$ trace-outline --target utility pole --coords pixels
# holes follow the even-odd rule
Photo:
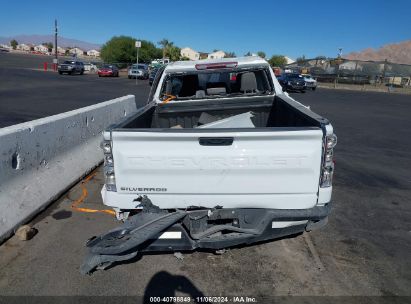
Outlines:
[[[58,30],[57,25],[57,19],[55,19],[55,41],[54,45],[55,53],[55,58],[53,64],[54,62],[54,69],[57,70],[58,58],[57,41]]]
[[[139,53],[139,49],[141,46],[141,41],[136,41],[135,44],[135,46],[137,50],[136,62],[137,64],[137,71],[138,69]],[[138,82],[138,80],[137,82],[138,77],[136,74],[136,86]]]

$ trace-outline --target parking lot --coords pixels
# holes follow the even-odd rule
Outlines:
[[[136,96],[136,102],[140,105],[145,104],[150,88],[147,81],[141,80],[137,82],[129,79],[125,76],[117,78],[99,78],[96,74],[88,75],[60,75],[50,71],[46,72],[42,70],[43,62],[52,60],[51,56],[28,55],[0,53],[0,127],[3,127],[64,112],[98,103],[121,96],[132,94]]]
[[[23,242],[13,237],[0,246],[0,295],[85,296],[136,296],[140,297],[181,295],[230,296],[252,296],[260,299],[286,295],[323,296],[411,296],[411,203],[411,138],[408,133],[411,128],[411,100],[407,95],[326,89],[291,95],[332,122],[339,141],[335,151],[336,167],[333,196],[333,209],[328,225],[320,230],[293,237],[247,247],[234,248],[221,255],[206,251],[184,253],[182,261],[171,254],[148,254],[105,271],[98,271],[90,276],[82,276],[78,269],[86,252],[85,241],[92,236],[100,234],[120,224],[111,216],[101,213],[83,213],[72,209],[71,205],[87,190],[83,205],[90,208],[103,209],[100,192],[103,182],[101,168],[97,169],[89,182],[77,184],[31,222],[39,232],[31,241]],[[145,102],[149,89],[147,82],[135,82],[124,77],[101,79],[94,75],[80,76],[60,76],[55,73],[38,71],[12,66],[0,69],[0,127],[59,113],[128,94],[134,94],[140,106]]]

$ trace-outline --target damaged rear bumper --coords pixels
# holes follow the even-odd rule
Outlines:
[[[134,258],[138,252],[187,251],[199,248],[208,249],[219,249],[271,240],[318,228],[326,224],[331,208],[331,204],[305,209],[225,209],[221,208],[193,210],[178,210],[171,212],[156,208],[149,199],[145,198],[143,211],[131,217],[121,226],[101,236],[92,238],[88,241],[89,253],[80,269],[83,274],[90,273],[96,268],[105,268],[113,263],[128,260]]]

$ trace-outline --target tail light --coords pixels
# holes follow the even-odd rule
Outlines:
[[[106,190],[108,191],[112,191],[116,192],[117,191],[116,186],[115,174],[114,169],[114,161],[112,153],[112,148],[111,141],[109,140],[104,140],[102,144],[102,147],[104,155],[104,174]]]
[[[337,143],[337,136],[334,134],[327,136],[325,141],[324,148],[324,152],[322,164],[320,187],[324,188],[332,186],[332,181],[334,169],[333,152],[333,150]]]

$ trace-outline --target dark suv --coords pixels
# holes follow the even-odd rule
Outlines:
[[[292,91],[290,90],[305,92],[306,88],[306,84],[304,79],[301,75],[294,73],[286,73],[284,74],[283,74],[277,78],[282,87],[284,91]]]
[[[69,75],[77,73],[81,75],[83,75],[84,71],[84,65],[82,62],[69,60],[68,61],[64,61],[63,63],[58,65],[58,71],[60,75],[64,73],[71,74]]]

